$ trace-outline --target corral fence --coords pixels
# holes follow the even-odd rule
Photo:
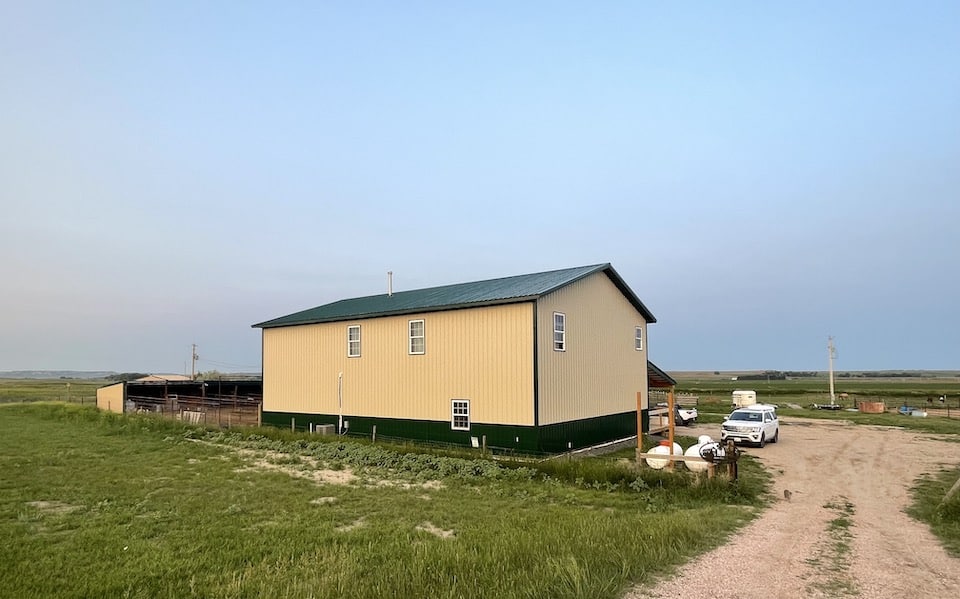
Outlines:
[[[835,402],[842,409],[855,409],[865,413],[900,413],[916,411],[924,413],[931,417],[960,418],[960,396],[943,396],[920,398],[887,397],[842,393],[837,395]],[[824,394],[819,397],[818,404],[824,405],[829,403],[829,396]]]
[[[688,393],[674,393],[674,401],[676,405],[684,407],[691,406],[697,406],[700,401],[699,395]],[[669,391],[658,389],[649,389],[649,406],[651,410],[659,404],[666,404],[668,400]]]
[[[655,389],[649,389],[649,407],[648,414],[649,418],[648,431],[651,434],[657,434],[666,431],[669,427],[669,410],[668,406],[669,396],[669,392],[665,390]],[[698,395],[686,393],[676,393],[674,396],[674,402],[676,406],[681,408],[685,407],[698,406],[700,399]]]
[[[61,402],[82,405],[97,405],[97,397],[94,395],[79,395],[35,394],[26,397],[14,396],[0,397],[0,404],[5,403],[21,403],[44,402]]]
[[[229,396],[218,396],[214,395],[196,396],[173,394],[163,397],[153,397],[132,395],[128,395],[124,409],[125,413],[147,413],[182,421],[187,423],[228,428],[243,426],[260,426],[262,422],[262,395]]]
[[[34,398],[23,400],[21,401],[54,401],[72,403],[83,405],[89,404],[96,405],[97,399],[95,395],[91,396],[61,395],[57,396],[52,396],[47,399],[38,399]]]
[[[834,404],[840,409],[853,409],[868,413],[902,413],[904,408],[924,412],[927,416],[960,419],[960,395],[933,395],[924,397],[879,395],[852,393],[837,393]],[[781,407],[810,408],[816,405],[828,405],[831,401],[828,393],[809,393],[792,395],[782,394],[770,396],[763,396],[758,392],[758,402],[774,404]],[[704,396],[687,393],[676,393],[675,398],[676,403],[681,406],[715,406],[719,404],[726,407],[731,403],[729,394],[711,394]],[[651,415],[655,405],[666,401],[666,393],[650,391]]]

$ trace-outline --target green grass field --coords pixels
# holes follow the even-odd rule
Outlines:
[[[829,403],[828,382],[826,376],[772,381],[732,381],[727,377],[711,375],[687,373],[677,377],[677,394],[696,396],[700,423],[718,425],[731,410],[731,392],[735,389],[751,389],[756,391],[758,402],[778,404],[778,414],[783,418],[813,418],[833,420],[845,420],[856,424],[903,427],[927,432],[960,435],[960,379],[948,376],[907,378],[866,378],[838,379],[835,383],[836,394],[847,393],[847,397],[837,400],[844,409],[836,411],[812,409],[812,405]],[[880,401],[885,403],[889,413],[879,414],[861,413],[847,409],[856,407],[858,401]],[[896,413],[896,408],[903,404],[930,410],[932,416],[925,418],[904,416]],[[938,401],[941,395],[947,396],[945,402]]]
[[[784,380],[732,380],[715,376],[686,374],[677,378],[677,392],[697,394],[704,398],[729,400],[731,392],[736,389],[751,389],[757,391],[758,399],[783,396],[806,397],[812,402],[815,398],[829,398],[829,382],[826,376],[808,377]],[[890,399],[894,402],[905,399],[915,404],[920,400],[947,395],[954,406],[960,405],[960,379],[953,377],[882,378],[842,378],[835,378],[835,392],[865,398],[881,398]]]
[[[645,581],[720,543],[765,504],[769,477],[751,460],[742,463],[740,484],[715,481],[700,485],[688,474],[632,469],[632,449],[601,458],[511,463],[480,459],[470,451],[428,452],[413,445],[389,446],[360,441],[325,441],[284,430],[210,431],[158,419],[99,413],[90,406],[39,403],[65,388],[65,381],[0,381],[0,402],[27,402],[0,407],[0,544],[0,597],[490,597],[616,597],[629,585]],[[910,513],[929,524],[952,552],[960,545],[956,503],[938,505],[956,472],[918,480]],[[781,417],[839,418],[862,424],[889,425],[960,436],[960,420],[783,409]],[[725,398],[701,404],[701,420],[719,422],[728,410]],[[71,381],[71,399],[93,395],[102,381]],[[331,481],[338,476],[352,479],[346,484]]]
[[[96,390],[100,387],[110,383],[104,380],[86,379],[6,379],[0,378],[0,403],[34,401],[67,401],[73,403],[96,404]]]
[[[739,485],[720,480],[698,483],[690,474],[634,469],[613,458],[535,466],[394,451],[381,445],[335,440],[324,442],[278,430],[208,431],[150,417],[119,416],[78,405],[27,403],[0,407],[0,539],[0,597],[35,598],[68,597],[617,597],[630,584],[646,580],[721,542],[763,506],[768,477],[752,463],[743,464]]]

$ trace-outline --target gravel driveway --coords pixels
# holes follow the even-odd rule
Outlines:
[[[887,427],[859,426],[832,421],[798,419],[781,421],[780,443],[745,450],[756,456],[774,473],[774,491],[779,499],[761,517],[735,536],[730,542],[684,566],[675,577],[650,587],[635,588],[626,594],[624,599],[689,597],[738,598],[862,597],[867,598],[960,597],[960,559],[949,557],[924,524],[914,521],[903,512],[909,501],[908,489],[921,474],[960,463],[960,445],[936,436]],[[684,434],[719,436],[719,425],[705,425],[682,430]],[[787,500],[784,490],[792,492]]]

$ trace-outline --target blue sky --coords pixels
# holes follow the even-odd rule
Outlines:
[[[196,342],[202,370],[259,370],[260,337],[250,324],[339,299],[383,292],[391,269],[397,291],[610,261],[658,318],[648,333],[651,358],[666,370],[827,369],[827,335],[837,338],[837,369],[960,368],[957,265],[960,243],[960,4],[955,2],[743,3],[382,2],[262,3],[168,2],[7,2],[0,10],[0,370],[60,368],[182,372]]]

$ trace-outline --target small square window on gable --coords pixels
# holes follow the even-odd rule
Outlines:
[[[635,348],[638,352],[643,350],[643,326],[635,326]]]
[[[352,325],[347,328],[348,357],[360,357],[361,353],[360,334],[360,325]]]
[[[425,331],[424,320],[413,320],[409,321],[409,354],[414,355],[421,355],[425,353]]]
[[[557,312],[553,312],[554,332],[554,351],[565,351],[566,347],[565,338],[565,314]]]

